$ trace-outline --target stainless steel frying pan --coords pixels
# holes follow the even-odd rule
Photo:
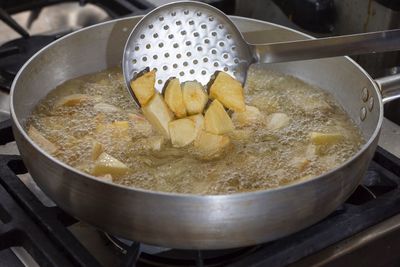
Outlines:
[[[11,109],[14,133],[20,152],[27,167],[38,184],[48,196],[69,213],[108,232],[145,243],[176,248],[195,249],[211,249],[230,248],[255,244],[279,238],[309,226],[327,216],[355,190],[367,168],[376,148],[383,117],[383,102],[380,90],[385,90],[385,83],[389,83],[390,97],[399,97],[398,86],[399,77],[393,77],[378,86],[379,81],[375,81],[351,59],[344,57],[264,65],[265,68],[272,69],[297,76],[306,81],[330,91],[359,126],[367,142],[357,154],[341,166],[325,174],[310,180],[270,190],[229,195],[207,196],[164,193],[130,188],[102,181],[72,168],[52,157],[33,142],[24,129],[26,119],[36,104],[51,90],[63,81],[121,64],[124,44],[132,28],[141,17],[132,17],[104,23],[75,32],[51,44],[40,51],[23,66],[13,83],[11,97]],[[306,39],[310,37],[290,29],[265,22],[237,17],[233,17],[234,22],[250,41],[259,43]]]

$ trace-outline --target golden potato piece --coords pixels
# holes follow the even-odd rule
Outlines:
[[[277,130],[287,126],[289,124],[290,120],[290,118],[284,113],[274,113],[270,115],[269,114],[268,119],[267,128],[271,130]]]
[[[191,115],[202,113],[206,104],[208,101],[208,97],[202,86],[199,82],[195,81],[189,81],[184,83],[183,84],[182,89],[183,97],[183,101],[185,105],[188,114]]]
[[[165,138],[162,136],[153,136],[146,139],[148,146],[152,151],[160,151],[162,147],[165,143]]]
[[[344,136],[342,134],[338,133],[325,133],[315,132],[311,132],[310,135],[310,139],[313,144],[318,145],[333,145],[338,143],[344,140]]]
[[[137,134],[145,136],[149,136],[152,132],[153,127],[152,126],[146,118],[142,115],[134,114],[132,113],[128,115],[128,116],[131,122],[132,130],[134,135],[138,135]]]
[[[93,108],[96,112],[108,113],[112,113],[120,111],[121,110],[117,107],[113,105],[106,103],[98,103],[94,105]]]
[[[256,124],[262,120],[262,115],[258,108],[257,108],[253,106],[246,105],[246,110],[242,112],[234,112],[232,116],[232,120],[234,124],[235,125],[240,127],[252,125]]]
[[[93,175],[98,176],[102,176],[108,174],[112,175],[112,177],[116,177],[122,175],[126,173],[130,170],[128,166],[123,163],[115,158],[104,152],[99,155],[99,156],[95,162],[94,169],[93,167],[92,173]]]
[[[104,181],[113,182],[113,178],[111,174],[104,174],[106,175],[97,176],[97,178],[99,178]]]
[[[157,93],[153,97],[148,103],[148,104],[142,107],[142,110],[145,117],[158,132],[168,139],[170,139],[169,130],[169,125],[168,127],[169,122],[173,120],[174,116],[164,101],[161,95]]]
[[[197,137],[201,130],[204,130],[204,116],[201,114],[195,114],[197,115],[193,115],[186,118],[189,119],[193,121],[195,125],[195,127],[196,135]]]
[[[103,147],[102,144],[96,141],[93,141],[93,145],[91,151],[91,158],[92,160],[96,160],[100,155],[103,151]]]
[[[236,112],[245,112],[246,108],[244,100],[243,88],[240,82],[235,79],[228,74],[224,72],[218,72],[217,76],[213,82],[210,87],[210,99],[217,99],[227,108],[232,110]]]
[[[193,142],[196,137],[196,126],[195,124],[192,120],[185,118],[181,119],[180,119],[173,121],[172,120],[169,124],[169,129],[171,140],[172,145],[175,147],[183,147],[188,145]]]
[[[233,130],[234,128],[232,121],[221,103],[216,99],[211,103],[211,104],[207,110],[204,117],[205,130],[210,133],[217,134],[224,134],[229,132]]]
[[[54,106],[56,108],[63,106],[69,106],[69,107],[78,105],[85,101],[89,100],[92,97],[86,94],[73,94],[71,95],[70,95],[63,97],[56,102]]]
[[[120,131],[125,131],[129,129],[129,122],[127,121],[114,121],[113,123],[112,121],[112,126]]]
[[[164,93],[164,98],[166,103],[171,110],[176,116],[178,118],[182,118],[186,116],[186,108],[184,103],[183,98],[182,90],[180,84],[179,79],[175,78],[167,82],[168,83]]]
[[[58,148],[57,146],[45,138],[37,129],[32,126],[30,126],[28,130],[28,134],[32,139],[35,143],[36,143],[44,150],[50,154],[54,154],[57,152]]]
[[[133,92],[137,99],[141,105],[142,106],[148,103],[155,93],[154,87],[155,83],[156,76],[156,72],[157,71],[154,70],[147,72],[133,80],[131,80],[130,85]]]
[[[230,139],[228,136],[222,135],[218,135],[206,132],[207,131],[201,131],[198,136],[195,140],[194,145],[196,149],[201,155],[203,159],[212,159],[220,155],[228,147],[230,143]]]
[[[301,157],[294,157],[290,162],[291,165],[299,171],[302,172],[310,165],[311,161],[309,159]]]

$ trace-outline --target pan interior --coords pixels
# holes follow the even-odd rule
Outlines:
[[[29,61],[22,72],[15,81],[13,88],[24,88],[24,90],[13,90],[13,100],[16,117],[22,125],[39,100],[46,96],[48,92],[61,83],[65,81],[82,75],[99,71],[121,64],[124,45],[130,31],[140,18],[118,20],[114,25],[105,23],[99,27],[93,26],[56,41]],[[328,91],[334,96],[362,131],[365,139],[369,139],[375,131],[381,110],[380,99],[372,81],[361,68],[349,59],[344,57],[323,59],[261,65],[267,69],[271,69],[298,77],[310,84],[315,85]],[[262,22],[233,17],[234,22],[244,34],[247,41],[257,43],[283,41],[308,38],[305,35],[280,26]],[[364,102],[362,98],[363,90],[367,90],[372,101]],[[363,108],[366,108],[366,117],[363,122],[360,117]],[[374,102],[371,110],[367,102]],[[83,55],[86,60],[81,60]]]

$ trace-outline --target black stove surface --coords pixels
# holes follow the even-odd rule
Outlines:
[[[22,38],[13,40],[8,42],[4,44],[0,47],[0,76],[4,79],[0,79],[0,87],[6,90],[10,90],[12,81],[19,70],[26,61],[31,57],[39,50],[48,44],[49,44],[58,38],[60,36],[47,36],[44,35],[40,36],[34,36],[27,38]]]

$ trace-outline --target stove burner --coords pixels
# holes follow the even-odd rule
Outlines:
[[[58,38],[60,36],[51,36],[40,35],[27,38],[21,38],[10,41],[4,44],[0,48],[0,77],[3,77],[0,80],[0,88],[10,91],[11,83],[16,74],[25,62],[31,57],[39,50],[45,46]]]
[[[249,255],[258,249],[258,246],[254,246],[241,248],[220,250],[206,250],[202,251],[194,250],[185,250],[165,248],[148,245],[120,238],[104,233],[104,236],[122,253],[131,256],[127,257],[128,261],[124,262],[123,266],[131,266],[135,261],[137,266],[160,266],[158,267],[166,266],[170,267],[189,266],[225,266]]]

